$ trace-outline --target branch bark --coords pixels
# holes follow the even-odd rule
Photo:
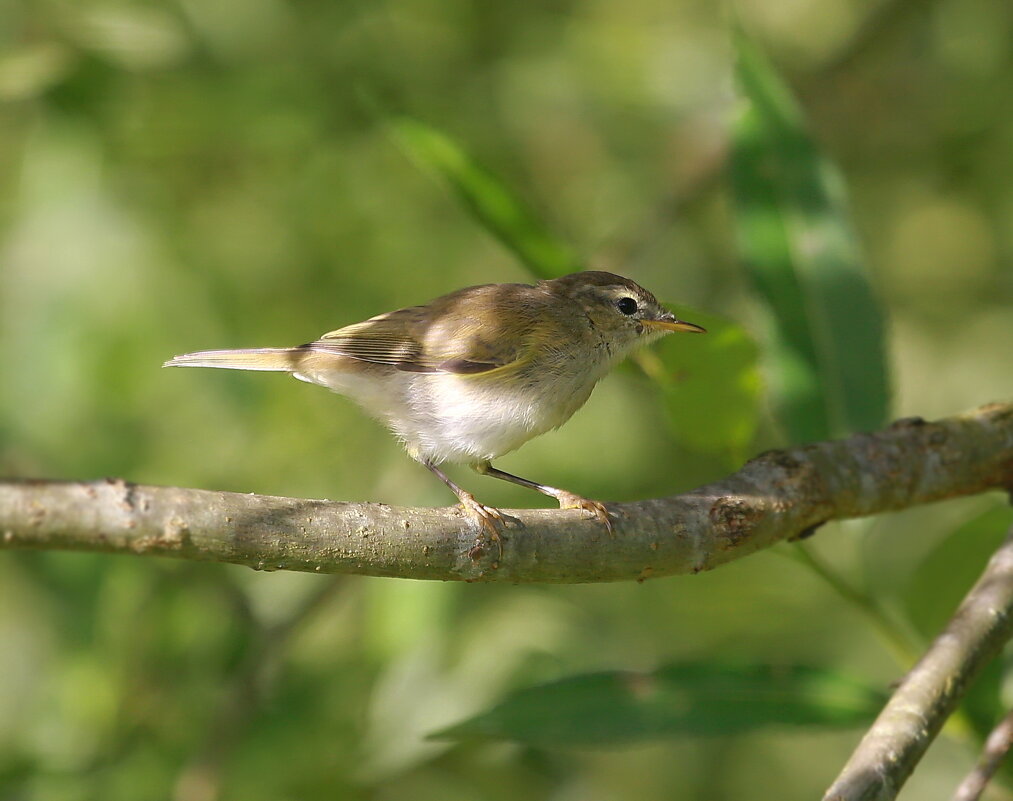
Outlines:
[[[824,801],[888,801],[894,798],[979,672],[999,651],[1013,633],[1013,533],[1012,529],[1005,542],[993,556],[981,577],[968,594],[946,627],[911,671],[907,674],[824,797]]]
[[[953,797],[953,801],[978,801],[989,782],[1003,762],[1013,743],[1013,712],[1008,712],[996,726],[987,738],[979,761],[958,787]]]
[[[120,480],[81,482],[14,480],[0,482],[0,547],[99,551],[229,562],[258,568],[446,580],[575,583],[640,579],[708,570],[783,540],[804,536],[826,521],[864,516],[947,498],[1013,487],[1013,404],[993,404],[960,416],[929,423],[917,418],[900,420],[880,432],[762,454],[730,477],[684,494],[632,503],[609,504],[616,521],[612,538],[600,523],[573,510],[510,510],[501,562],[475,524],[457,508],[401,508],[380,504],[332,502],[137,485]]]

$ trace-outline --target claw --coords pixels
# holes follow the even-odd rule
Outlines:
[[[585,498],[570,492],[561,491],[557,497],[561,509],[581,509],[592,513],[606,528],[610,536],[615,536],[610,513],[607,508],[602,502]]]
[[[465,513],[477,521],[482,529],[497,546],[499,559],[501,561],[503,557],[503,548],[501,530],[506,524],[504,515],[497,509],[480,503],[470,493],[462,492],[459,496],[460,504]]]

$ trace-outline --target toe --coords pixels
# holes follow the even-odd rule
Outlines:
[[[592,511],[599,520],[604,524],[610,535],[614,534],[611,514],[603,503],[596,501],[589,501],[589,505],[584,507]]]
[[[580,507],[590,512],[605,526],[610,536],[614,535],[613,525],[610,513],[604,504],[598,501],[586,499]]]
[[[497,509],[480,503],[472,496],[468,495],[460,497],[461,506],[466,514],[478,522],[483,532],[487,534],[490,540],[496,543],[498,550],[499,558],[502,559],[503,549],[501,529],[505,524],[504,515]]]
[[[589,512],[601,522],[606,528],[610,536],[614,533],[613,529],[612,518],[606,506],[602,502],[581,497],[572,493],[561,493],[558,499],[560,504],[560,509],[581,509]]]
[[[498,538],[499,534],[498,526],[504,522],[504,517],[498,509],[482,504],[473,498],[467,500],[462,499],[461,504],[465,512],[478,521],[482,526],[493,534],[494,538]]]

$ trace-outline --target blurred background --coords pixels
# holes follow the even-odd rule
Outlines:
[[[331,329],[473,283],[532,280],[533,274],[384,129],[383,113],[406,114],[436,128],[502,180],[586,266],[620,272],[738,335],[733,364],[711,350],[674,383],[707,375],[702,402],[730,425],[702,438],[637,368],[611,375],[570,423],[500,461],[499,467],[594,497],[626,501],[682,491],[724,475],[761,450],[792,442],[792,426],[771,412],[769,304],[741,262],[729,156],[741,111],[728,9],[691,0],[506,4],[464,0],[87,2],[7,1],[0,5],[0,476],[81,479],[115,475],[137,482],[404,505],[449,505],[450,494],[348,401],[282,376],[159,369],[169,356],[197,349],[301,344]],[[0,800],[179,799],[696,799],[815,798],[843,763],[862,729],[762,729],[667,739],[614,748],[425,741],[425,735],[480,712],[518,688],[595,670],[649,670],[673,662],[827,666],[884,690],[904,669],[879,635],[888,617],[916,644],[944,620],[1009,522],[998,497],[981,497],[823,529],[809,552],[875,603],[881,619],[869,619],[784,547],[703,575],[626,585],[501,587],[255,572],[230,566],[77,554],[4,552],[0,558]],[[844,175],[856,244],[883,317],[893,416],[940,417],[1013,396],[1013,6],[1003,0],[739,0],[734,14],[794,92],[818,148]],[[909,798],[946,798],[976,755],[955,736],[939,741],[911,782]],[[532,493],[459,470],[453,473],[490,505],[534,506]],[[737,396],[706,394],[731,375]],[[694,359],[688,337],[674,358]]]

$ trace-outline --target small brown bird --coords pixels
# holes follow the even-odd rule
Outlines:
[[[703,327],[678,320],[645,289],[629,279],[608,272],[586,271],[532,284],[511,283],[466,287],[422,305],[386,313],[323,335],[319,340],[297,347],[202,351],[174,357],[164,365],[289,372],[302,381],[317,384],[355,400],[365,411],[384,422],[401,441],[412,458],[422,463],[453,491],[466,511],[498,539],[497,523],[503,516],[452,481],[438,466],[444,462],[468,464],[479,473],[512,482],[555,498],[561,507],[589,510],[612,531],[608,513],[603,503],[500,471],[490,464],[493,459],[514,450],[532,438],[562,425],[585,403],[598,380],[634,349],[673,331],[704,333]]]

